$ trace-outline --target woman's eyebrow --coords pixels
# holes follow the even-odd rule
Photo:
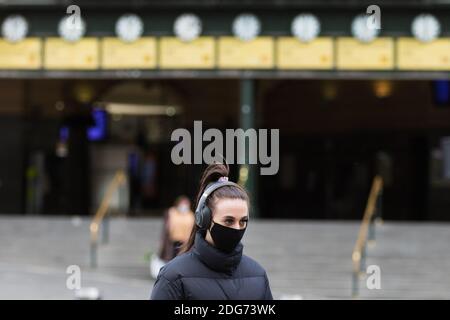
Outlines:
[[[233,216],[224,216],[224,219],[233,219],[234,221],[235,217]],[[248,219],[248,216],[244,216],[239,219],[239,220],[246,219]]]

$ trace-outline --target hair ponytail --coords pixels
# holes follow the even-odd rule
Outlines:
[[[199,190],[196,198],[195,207],[196,208],[201,197],[207,186],[211,183],[217,182],[220,178],[229,176],[229,166],[225,163],[213,163],[206,168],[200,180]],[[225,198],[230,199],[241,199],[245,201],[249,204],[249,197],[246,191],[241,186],[235,185],[237,186],[225,186],[218,189],[209,195],[206,204],[213,212],[216,200]],[[179,254],[189,251],[193,246],[196,234],[199,230],[198,226],[195,223],[191,233],[189,239],[182,247]]]
[[[228,177],[229,173],[229,168],[228,164],[217,163],[213,163],[208,166],[203,173],[200,182],[199,190],[197,195],[195,204],[197,205],[202,195],[206,188],[209,184],[217,181],[222,177]]]

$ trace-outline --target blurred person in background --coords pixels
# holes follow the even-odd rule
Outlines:
[[[169,262],[160,270],[151,295],[152,300],[183,300],[187,299],[200,300],[238,300],[242,299],[255,300],[273,300],[266,271],[254,260],[243,254],[243,246],[241,240],[246,230],[249,217],[249,208],[250,200],[246,191],[240,185],[228,181],[229,167],[224,164],[212,164],[207,167],[201,179],[195,214],[195,223],[188,242],[184,245],[182,253]]]
[[[179,252],[182,245],[186,243],[189,239],[190,233],[194,225],[194,215],[191,209],[191,203],[188,197],[182,195],[175,200],[174,205],[167,210],[164,216],[163,228],[159,252],[158,255],[153,255],[151,261],[151,272],[153,277],[156,278],[161,267],[176,256]]]

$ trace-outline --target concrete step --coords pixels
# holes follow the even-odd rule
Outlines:
[[[153,283],[149,270],[148,255],[158,250],[162,220],[139,218],[132,219],[120,218],[112,219],[110,223],[110,242],[98,245],[98,269],[90,269],[89,252],[89,220],[84,218],[0,216],[0,299],[10,298],[43,299],[74,299],[74,292],[66,289],[66,268],[70,265],[77,265],[81,268],[83,286],[97,286],[105,299],[148,299]],[[245,246],[244,253],[258,261],[267,271],[274,297],[282,299],[351,299],[352,273],[351,254],[359,227],[359,220],[354,222],[279,220],[253,220],[243,240]],[[402,223],[386,222],[376,229],[377,242],[375,247],[368,249],[367,265],[376,264],[381,268],[381,290],[370,290],[366,288],[364,278],[360,280],[360,299],[385,299],[450,298],[450,281],[448,273],[450,262],[448,246],[450,242],[450,224],[414,223]]]

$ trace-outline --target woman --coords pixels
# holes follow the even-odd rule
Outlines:
[[[157,276],[161,267],[177,255],[182,245],[187,242],[194,224],[194,215],[190,208],[191,204],[189,198],[183,195],[175,200],[174,206],[170,207],[165,214],[159,254],[155,254],[151,256],[150,270],[153,278],[157,278]]]
[[[168,235],[173,247],[172,256],[167,260],[170,260],[176,256],[179,252],[180,247],[189,240],[190,234],[194,224],[194,215],[190,208],[191,206],[190,200],[185,196],[180,196],[175,203],[175,207],[169,208],[168,213],[167,229]]]
[[[229,167],[223,164],[211,164],[205,171],[201,180],[199,193],[197,197],[197,208],[195,212],[195,223],[188,242],[184,246],[182,254],[176,257],[168,263],[160,270],[151,295],[151,299],[176,300],[186,299],[199,300],[221,300],[226,299],[241,300],[273,300],[266,272],[257,262],[243,254],[243,246],[240,241],[247,227],[249,206],[249,197],[245,190],[238,185],[228,181]]]

